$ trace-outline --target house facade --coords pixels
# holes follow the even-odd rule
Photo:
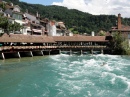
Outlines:
[[[23,20],[23,14],[20,10],[22,9],[17,5],[13,6],[13,4],[9,5],[11,6],[8,5],[6,10],[5,11],[6,15],[7,13],[7,17],[14,19],[14,21],[20,24],[21,25],[25,24],[25,22]]]
[[[36,16],[32,15],[27,12],[25,13],[24,14],[24,18],[27,24],[28,24],[28,28],[26,32],[25,33],[33,35],[43,35],[44,32],[43,31],[44,27],[41,25],[40,24],[40,20],[38,20],[38,18]],[[29,30],[29,28],[30,28],[30,29]],[[30,33],[30,31],[31,31],[31,32]]]

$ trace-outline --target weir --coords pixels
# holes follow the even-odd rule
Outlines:
[[[20,53],[18,52],[4,52],[2,55],[2,59],[15,58],[21,58]]]
[[[71,55],[72,54],[72,50],[63,50],[59,52],[62,54],[66,54]]]
[[[67,49],[69,50],[60,50],[61,55],[62,54],[66,54],[73,55],[71,54],[81,55],[94,54],[104,54],[104,50],[102,49],[100,50],[99,48],[98,50],[94,49],[85,49],[87,50],[83,49],[84,50],[80,49],[82,50],[76,49],[78,50],[73,49],[71,50]]]
[[[50,55],[50,50],[44,50],[42,51],[44,55]]]
[[[21,57],[33,57],[32,51],[22,51],[20,52],[19,52]]]
[[[112,52],[107,52],[110,50],[104,49],[99,49],[101,48],[95,49],[81,49],[77,48],[79,49],[76,48],[72,49],[68,48],[64,49],[56,49],[52,48],[54,49],[49,48],[48,50],[38,50],[26,51],[22,50],[24,51],[13,51],[7,52],[9,51],[3,52],[1,52],[0,55],[0,59],[14,58],[29,57],[38,56],[51,55],[64,54],[73,55],[73,54],[77,55],[81,55],[94,54],[107,54]]]
[[[72,54],[81,55],[82,54],[81,51],[72,51]]]
[[[38,56],[51,55],[55,55],[60,54],[60,50],[58,49],[54,49],[56,50],[46,50],[32,51],[26,51],[12,52],[1,52],[0,55],[0,59],[6,59],[11,58],[15,58],[28,57]]]
[[[84,55],[91,54],[91,51],[87,51],[83,50],[82,53]]]
[[[33,56],[44,56],[43,51],[32,51]]]
[[[55,55],[60,54],[60,50],[58,49],[54,49],[56,50],[50,50],[50,55]]]

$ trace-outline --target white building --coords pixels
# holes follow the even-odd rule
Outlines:
[[[55,21],[50,21],[47,26],[47,31],[49,36],[57,36],[56,33],[56,26]]]

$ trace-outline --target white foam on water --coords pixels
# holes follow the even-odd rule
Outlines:
[[[128,84],[127,89],[126,88],[125,92],[130,93],[130,81],[125,82]]]
[[[85,90],[87,85],[89,85],[93,86],[93,83],[87,79],[82,78],[84,79],[80,79],[76,80],[72,78],[72,76],[61,74],[64,76],[68,76],[67,77],[69,76],[71,78],[69,79],[65,77],[61,77],[63,78],[59,79],[57,85],[56,83],[56,87],[62,87],[63,90],[67,90],[69,94],[70,92],[70,95],[75,95],[81,93],[82,90]],[[87,97],[92,97],[90,95],[92,94],[90,93],[88,93],[89,96]],[[73,77],[75,77],[74,75]]]
[[[123,76],[124,75],[119,76],[115,75],[116,77],[124,81],[127,81],[129,79]]]
[[[79,66],[83,65],[81,66],[92,67],[90,66],[95,67],[99,67],[99,65],[103,64],[103,63],[105,60],[101,58],[107,57],[104,59],[108,59],[108,61],[107,61],[105,66],[102,66],[106,68],[105,69],[109,71],[113,71],[113,69],[122,70],[118,67],[111,66],[114,64],[112,64],[110,59],[109,58],[113,59],[113,58],[117,59],[119,56],[105,55],[99,54],[101,55],[93,55],[97,57],[102,57],[98,59],[99,60],[95,59],[91,58],[93,59],[88,59],[84,60],[86,59],[80,60],[77,59],[77,61],[72,61],[69,65],[69,67],[72,67],[76,65],[81,65]],[[51,57],[53,60],[59,62],[64,63],[68,61],[69,59],[67,58],[71,57],[72,57],[72,56],[61,54],[63,55],[58,55]],[[62,60],[64,59],[65,57],[65,60]],[[62,59],[60,59],[61,58],[62,56]],[[82,57],[81,55],[80,57]],[[120,64],[122,64],[121,62]]]
[[[116,59],[121,58],[120,56],[116,55],[110,55],[98,54],[99,55],[95,55],[93,56],[99,57],[112,59]]]
[[[56,55],[52,56],[48,56],[55,61],[61,61],[61,57],[60,59],[61,56],[59,55]]]
[[[114,69],[114,67],[110,64],[109,66],[109,62],[104,64],[104,60],[99,59],[99,60],[94,59],[86,60],[83,59],[81,63],[84,64],[82,69],[94,69],[94,72],[98,72],[96,73],[100,72],[99,73],[103,70],[109,71],[113,71]]]
[[[84,61],[86,60],[83,60],[82,63],[86,64],[83,66],[88,67],[93,67],[98,65],[96,60],[95,59],[92,59],[88,60]]]
[[[69,58],[71,56],[69,55],[64,54],[60,54],[58,55],[48,56],[52,59],[55,60],[65,58]]]
[[[71,55],[63,54],[59,54],[62,56],[66,56],[66,57]]]
[[[114,68],[113,68],[107,64],[104,65],[104,66],[106,70],[111,71],[113,71]]]
[[[119,67],[115,67],[115,70],[121,71],[123,70]]]
[[[126,84],[127,86],[126,90],[123,90],[127,93],[129,93],[130,91],[130,79],[129,79],[126,77],[122,75],[117,75],[113,73],[107,72],[103,72],[102,74],[102,78],[103,76],[104,78],[108,76],[111,76],[112,78],[112,79],[108,81],[112,82],[110,83],[114,85],[115,83],[116,85],[116,79],[120,79],[122,83]]]
[[[60,75],[62,79],[71,78],[73,78],[73,76],[68,74],[63,73],[59,73],[59,75]]]
[[[114,55],[103,55],[111,59],[120,59],[121,57],[122,56]]]
[[[105,90],[99,90],[101,91],[97,90],[100,91],[96,94],[100,97],[101,96],[102,97],[103,94],[104,96]]]
[[[127,85],[127,89],[124,91],[128,93],[130,92],[130,79],[127,78],[123,76],[117,76],[117,78],[119,78]]]
[[[87,88],[84,86],[88,85],[94,87],[95,87],[95,91],[96,89],[94,81],[91,80],[91,77],[96,78],[98,77],[96,76],[101,76],[104,80],[107,76],[111,80],[107,80],[112,84],[117,84],[116,81],[118,79],[125,84],[129,85],[128,86],[125,92],[129,92],[130,90],[130,86],[129,79],[126,77],[122,75],[117,75],[113,72],[116,71],[122,71],[122,68],[124,68],[124,65],[121,65],[125,63],[122,57],[118,56],[108,55],[104,55],[100,54],[100,55],[87,56],[85,60],[84,56],[79,56],[78,56],[76,60],[76,56],[65,55],[63,54],[64,55],[59,55],[51,58],[53,59],[57,62],[61,62],[63,64],[55,64],[56,66],[60,71],[58,74],[62,77],[58,79],[58,83],[56,85],[57,87],[61,87],[61,85],[63,89],[67,90],[72,94],[74,95],[80,93],[83,89]],[[98,95],[105,95],[104,93],[108,92],[105,90],[103,91],[100,90],[100,94]],[[90,97],[93,95],[90,90],[90,92],[86,93],[89,94],[85,97]],[[61,91],[59,94],[59,95],[64,94],[62,89]],[[107,63],[103,66],[100,66],[104,63],[103,62]],[[73,60],[71,61],[68,59],[72,58]],[[83,59],[78,59],[81,57],[81,58],[83,57]],[[111,92],[111,91],[107,91],[109,92]]]
[[[66,95],[64,91],[60,89],[56,89],[59,91],[57,95],[55,96],[58,97],[66,97]]]
[[[90,91],[87,91],[88,95],[88,97],[91,97],[92,95]]]
[[[70,63],[74,65],[78,64],[78,65],[82,64],[82,63],[78,61],[74,61]]]
[[[69,93],[74,95],[79,93],[82,88],[80,85],[78,85],[79,82],[68,80],[62,79],[61,82],[60,82],[56,85],[59,87],[61,87],[61,84],[63,89],[64,87],[64,89],[69,91]]]
[[[39,85],[35,83],[33,86],[36,88],[34,89],[39,89],[41,87]]]
[[[47,87],[45,92],[44,90],[44,93],[40,96],[43,97],[49,97],[50,91]]]
[[[116,81],[115,77],[110,80],[112,84],[115,84],[115,79]]]
[[[122,80],[125,81],[130,80],[122,75],[120,76],[110,72],[102,72],[102,77],[111,76],[113,78],[117,78]]]

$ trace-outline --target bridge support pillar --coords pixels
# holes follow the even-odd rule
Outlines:
[[[18,57],[21,58],[19,51],[18,53]]]
[[[59,50],[60,55],[61,54],[61,50]]]
[[[5,59],[4,53],[0,53],[0,59],[4,59],[3,60]]]
[[[104,54],[104,52],[102,48],[101,50],[101,54]]]
[[[33,57],[33,54],[31,50],[30,53],[31,57]]]
[[[49,50],[49,56],[51,51],[52,50]]]
[[[72,50],[70,50],[70,55],[72,55]]]
[[[91,49],[91,54],[93,54],[93,49]]]
[[[80,52],[81,56],[83,53],[82,49]]]

